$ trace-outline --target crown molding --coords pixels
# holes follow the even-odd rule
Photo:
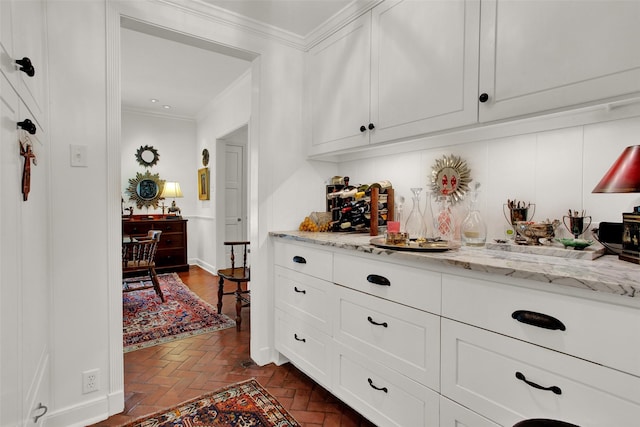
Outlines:
[[[270,40],[303,51],[307,51],[335,31],[366,12],[384,0],[355,0],[316,28],[304,37],[276,27],[199,0],[151,0],[158,3],[162,3],[202,17],[220,24]]]

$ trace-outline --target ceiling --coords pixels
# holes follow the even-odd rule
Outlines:
[[[213,99],[250,68],[250,58],[238,58],[216,52],[204,45],[196,46],[178,41],[173,35],[131,24],[123,26],[121,34],[121,65],[122,109],[141,111],[192,119]],[[211,6],[224,9],[228,13],[269,29],[283,31],[304,38],[354,1],[350,0],[201,0]]]

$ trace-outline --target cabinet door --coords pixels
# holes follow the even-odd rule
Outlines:
[[[499,427],[498,425],[460,405],[442,396],[440,398],[440,427]]]
[[[28,57],[34,68],[34,75],[30,76],[21,71],[17,72],[18,82],[18,92],[41,127],[45,129],[45,95],[46,55],[46,40],[45,33],[46,29],[45,8],[43,0],[31,0],[27,1],[12,1],[13,26],[14,60]]]
[[[360,127],[369,125],[370,55],[370,37],[371,15],[367,13],[329,37],[311,50],[307,58],[307,92],[311,118],[312,145],[309,154],[312,155],[369,144],[369,130],[361,132]]]
[[[479,91],[488,94],[488,101],[480,104],[478,117],[482,122],[587,104],[640,91],[640,1],[535,1],[483,0],[481,13],[480,84]]]
[[[395,0],[385,2],[373,9],[371,60],[371,119],[376,128],[371,133],[371,143],[409,137],[477,122],[477,88],[479,17],[480,6],[478,0],[427,1]]]

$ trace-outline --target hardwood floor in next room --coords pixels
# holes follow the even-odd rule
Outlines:
[[[250,310],[244,308],[242,330],[238,333],[234,327],[131,352],[124,354],[124,376],[125,410],[92,427],[111,427],[123,425],[138,418],[173,406],[187,400],[237,382],[254,378],[271,394],[276,397],[286,410],[304,427],[376,427],[374,425],[337,399],[307,376],[290,364],[279,366],[272,364],[261,367],[254,364],[250,358]],[[206,301],[215,306],[217,302],[217,277],[196,266],[191,266],[189,271],[178,273],[183,282],[193,291]],[[235,319],[235,301],[233,295],[224,296],[222,312]],[[229,283],[227,290],[232,290],[233,283]]]

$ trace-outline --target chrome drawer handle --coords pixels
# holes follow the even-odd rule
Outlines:
[[[298,293],[306,294],[306,290],[303,289],[303,290],[298,289],[295,285],[294,287],[294,291]]]
[[[544,387],[537,384],[526,379],[526,377],[520,372],[516,372],[515,375],[517,379],[522,381],[524,382],[528,385],[534,388],[542,390],[554,392],[553,393],[561,396],[562,392],[560,388],[556,386]]]
[[[565,325],[558,319],[549,315],[525,310],[517,310],[512,313],[512,318],[520,322],[545,329],[566,331]]]
[[[306,259],[304,257],[298,256],[294,256],[293,258],[293,262],[295,263],[302,264],[306,264]]]
[[[368,382],[371,387],[372,388],[379,391],[384,391],[382,392],[388,393],[388,389],[385,387],[377,387],[377,386],[373,384],[373,382],[371,378],[368,378]]]
[[[386,328],[388,327],[388,326],[387,322],[385,322],[379,323],[374,321],[371,316],[368,316],[367,320],[372,324],[378,326],[382,326]]]
[[[305,343],[306,343],[306,339],[304,338],[299,338],[297,334],[295,332],[294,335],[295,340]]]
[[[371,274],[367,276],[367,281],[373,284],[374,284],[382,286],[391,286],[390,282],[386,277],[374,274]]]

